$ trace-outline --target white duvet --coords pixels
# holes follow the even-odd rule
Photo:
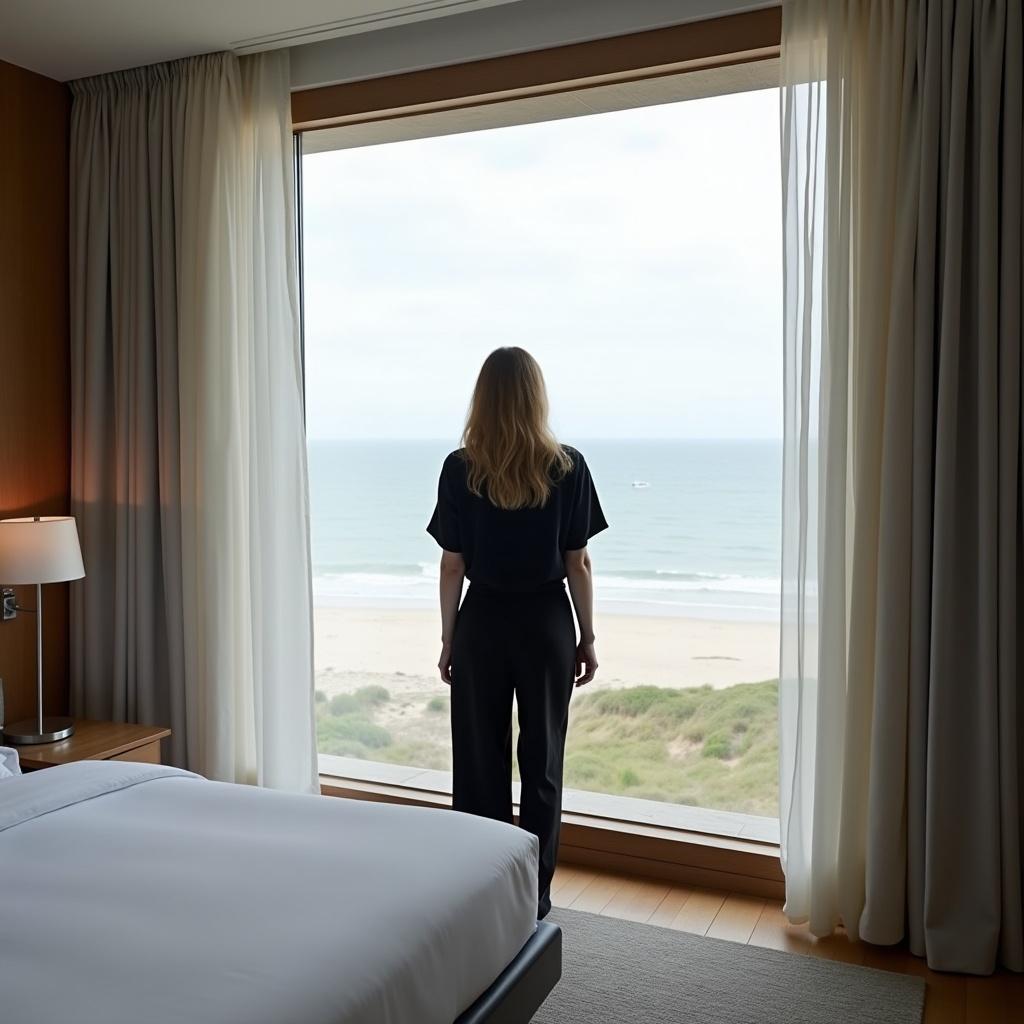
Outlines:
[[[0,782],[0,1018],[6,1024],[117,1024],[121,1022],[211,1024],[450,1024],[512,960],[534,930],[536,909],[536,839],[511,826],[450,812],[311,796],[296,796],[213,782],[170,768],[121,762],[82,762]]]

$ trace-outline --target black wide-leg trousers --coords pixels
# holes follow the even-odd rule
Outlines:
[[[517,752],[521,784],[519,827],[534,834],[539,840],[538,917],[543,918],[550,909],[550,886],[556,863],[561,815],[563,761],[569,703],[574,683],[576,636],[571,606],[563,585],[531,593],[501,592],[471,585],[460,609],[453,638],[451,701],[454,809],[512,823],[512,704],[515,695],[520,729]]]

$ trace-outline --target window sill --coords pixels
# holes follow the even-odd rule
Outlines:
[[[784,889],[779,854],[777,821],[760,817],[566,789],[564,796],[560,860],[687,884],[726,889],[767,898],[782,898]],[[320,789],[325,795],[440,808],[451,806],[451,773],[320,755]]]

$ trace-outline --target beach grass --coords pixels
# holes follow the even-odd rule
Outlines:
[[[640,686],[580,695],[573,703],[572,722],[565,764],[566,785],[575,788],[682,804],[766,815],[777,814],[777,682],[767,681],[715,689],[704,687],[680,689]]]
[[[777,682],[773,680],[714,688],[709,686],[678,688],[635,686],[578,693],[572,701],[565,765],[565,785],[570,788],[763,815],[777,814]],[[319,690],[316,705],[319,752],[432,769],[451,769],[447,693],[411,700],[392,696],[401,689],[400,679],[396,688],[377,683],[329,698]]]

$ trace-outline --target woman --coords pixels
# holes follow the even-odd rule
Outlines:
[[[442,649],[438,666],[443,680],[450,684],[455,810],[512,822],[511,771],[512,701],[516,696],[520,730],[517,753],[521,780],[520,826],[539,838],[538,918],[550,911],[550,885],[556,862],[561,812],[563,755],[571,690],[592,680],[596,671],[591,564],[586,547],[589,538],[607,527],[587,465],[578,451],[558,444],[548,426],[548,402],[541,367],[524,349],[512,347],[495,350],[484,362],[476,384],[463,436],[464,447],[446,457],[440,476],[437,505],[427,530],[442,548],[440,586]],[[578,642],[564,582],[566,578],[581,632]],[[460,609],[464,577],[472,581]]]

